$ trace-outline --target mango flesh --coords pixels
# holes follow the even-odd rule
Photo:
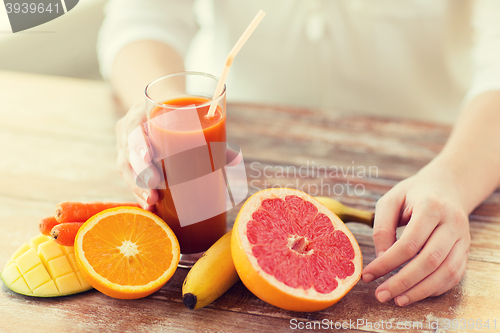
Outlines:
[[[73,247],[62,246],[53,241],[49,236],[39,235],[30,240],[29,244],[22,245],[14,254],[0,275],[1,279],[8,288],[17,293],[30,296],[45,297],[53,297],[69,295],[86,291],[93,288],[83,277],[76,263],[74,251]]]

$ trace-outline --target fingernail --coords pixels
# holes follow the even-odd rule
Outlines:
[[[374,281],[374,276],[371,274],[364,274],[363,277],[363,282],[368,283],[372,281],[373,279]]]
[[[142,193],[142,197],[146,202],[147,204],[149,197],[149,193],[145,191],[145,192]]]
[[[149,181],[152,177],[153,175],[152,171],[148,169],[148,170],[145,171],[143,175],[143,180],[146,186],[149,187]]]
[[[398,306],[404,306],[409,303],[409,298],[405,295],[401,295],[403,296],[400,296],[396,298],[396,302]]]
[[[385,252],[386,251],[380,251],[377,253],[377,257],[378,257],[382,256]]]
[[[391,298],[391,294],[387,290],[383,290],[377,294],[377,298],[381,303],[385,302]]]

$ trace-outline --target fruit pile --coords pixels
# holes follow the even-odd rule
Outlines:
[[[357,212],[328,198],[314,198],[298,190],[284,189],[270,189],[256,193],[247,200],[238,214],[233,228],[210,248],[191,269],[182,286],[183,302],[189,309],[199,309],[211,303],[223,294],[239,280],[256,296],[271,304],[284,309],[296,311],[316,311],[329,307],[347,294],[360,278],[362,267],[361,251],[353,235],[332,210],[340,214],[357,215],[359,221],[368,224],[372,223],[373,213]],[[70,295],[94,288],[111,297],[126,299],[145,297],[160,289],[173,275],[179,262],[180,248],[176,237],[166,223],[154,214],[129,203],[79,203],[67,202],[57,205],[56,216],[43,219],[40,224],[41,235],[36,237],[16,251],[0,276],[7,287],[20,294],[48,297]]]

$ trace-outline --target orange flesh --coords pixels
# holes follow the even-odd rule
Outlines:
[[[130,285],[134,286],[145,285],[159,278],[170,266],[173,259],[172,254],[172,244],[169,238],[161,237],[165,233],[162,228],[149,218],[140,215],[118,214],[103,219],[85,234],[83,245],[85,256],[89,263],[99,275],[107,278],[110,282],[121,285]]]

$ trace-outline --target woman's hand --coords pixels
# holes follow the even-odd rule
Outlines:
[[[414,176],[402,181],[389,191],[377,202],[374,222],[373,237],[377,258],[363,269],[363,281],[367,283],[388,273],[405,263],[408,262],[399,272],[378,286],[375,293],[378,300],[382,303],[394,298],[397,305],[404,306],[431,296],[439,296],[458,284],[465,272],[470,242],[468,215],[461,202],[456,183],[447,170],[429,165]],[[396,240],[396,227],[407,225],[400,239]]]
[[[144,209],[151,210],[158,199],[158,193],[154,189],[160,181],[160,176],[158,170],[151,164],[154,155],[146,135],[144,125],[147,121],[146,110],[144,103],[134,105],[126,115],[117,122],[116,127],[117,150],[118,150],[117,164],[119,172],[128,186],[133,192],[137,200]]]

